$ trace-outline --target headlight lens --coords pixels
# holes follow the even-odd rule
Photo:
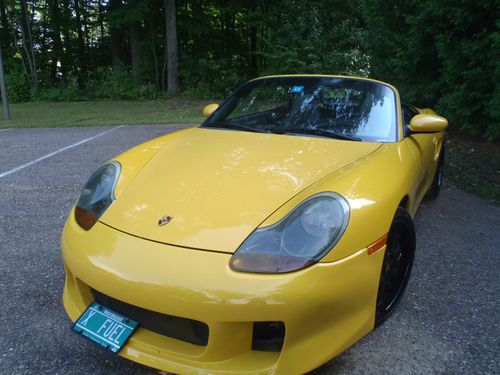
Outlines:
[[[294,271],[308,266],[318,261],[338,242],[346,228],[349,220],[349,206],[346,200],[338,194],[328,192],[312,196],[304,201],[277,223],[271,226],[255,230],[242,244],[231,259],[231,268],[237,271],[263,273],[281,273]]]
[[[99,218],[111,204],[114,200],[114,191],[121,169],[119,162],[113,161],[102,166],[92,175],[85,185],[76,204],[75,213],[75,218],[77,222],[83,229],[88,230],[96,223]]]

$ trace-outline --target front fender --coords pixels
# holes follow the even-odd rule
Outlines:
[[[348,226],[343,236],[335,246],[320,262],[327,262],[338,261],[371,244],[380,238],[388,232],[397,208],[404,197],[408,196],[409,211],[414,213],[413,200],[415,179],[413,158],[403,142],[385,144],[374,152],[344,167],[339,169],[310,186],[292,198],[271,215],[261,226],[271,225],[281,219],[297,205],[309,196],[326,191],[336,192],[346,198],[350,207],[350,218]]]

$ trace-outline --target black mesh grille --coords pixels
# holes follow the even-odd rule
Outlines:
[[[205,323],[199,321],[168,315],[144,309],[115,299],[92,289],[92,293],[96,302],[117,312],[137,322],[141,327],[160,334],[196,345],[201,346],[206,346],[208,341],[209,329]]]

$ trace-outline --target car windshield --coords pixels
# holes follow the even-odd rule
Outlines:
[[[247,131],[319,136],[361,141],[384,142],[396,142],[396,99],[394,91],[387,85],[373,81],[351,78],[312,76],[289,76],[258,79],[247,83],[238,89],[206,120],[202,126],[242,130]]]

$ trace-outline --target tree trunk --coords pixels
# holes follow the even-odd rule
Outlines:
[[[205,57],[206,45],[206,36],[193,33],[188,38],[192,39],[192,43],[188,43],[188,40],[182,41],[182,46],[188,53],[191,58],[197,59]],[[202,24],[208,17],[205,13],[202,2],[198,1],[192,1],[190,5],[191,9],[191,17],[193,23],[197,23]],[[186,3],[186,8],[188,6]]]
[[[85,43],[83,35],[79,0],[74,0],[75,17],[76,23],[78,42],[77,56],[78,58],[78,65],[80,69],[78,76],[78,84],[81,89],[85,88],[84,87],[84,83],[86,75],[87,67],[87,63],[85,53]]]
[[[167,76],[167,92],[173,95],[178,94],[180,90],[178,78],[178,62],[177,39],[175,0],[164,0],[165,4],[165,11],[166,33],[165,39],[166,45]]]
[[[3,108],[3,121],[10,120],[10,110],[8,100],[7,88],[6,87],[4,73],[3,67],[2,52],[1,47],[0,50],[0,86],[1,96]]]
[[[62,14],[62,22],[61,23],[64,40],[63,45],[65,50],[62,57],[63,61],[62,64],[68,72],[73,71],[73,54],[72,50],[70,32],[71,11],[70,0],[62,0],[63,9]]]
[[[10,48],[10,41],[9,28],[6,10],[4,1],[0,1],[0,9],[1,25],[2,27],[0,37],[0,44],[4,52],[4,53],[9,50],[7,49]]]
[[[158,59],[156,45],[155,39],[153,22],[151,21],[149,24],[149,30],[151,38],[151,46],[155,71],[155,86],[156,88],[160,88],[159,81],[159,72]]]
[[[25,52],[26,61],[27,65],[27,69],[26,69],[30,85],[33,90],[37,88],[38,81],[37,74],[37,69],[31,34],[31,26],[30,17],[28,12],[28,8],[26,0],[21,0],[21,14],[19,18],[20,29],[21,33],[22,41],[22,45]],[[15,36],[15,32],[13,32],[14,38]],[[15,41],[16,46],[18,41]]]
[[[53,51],[51,65],[51,72],[50,77],[53,84],[57,79],[58,61],[61,66],[61,71],[63,78],[66,78],[66,68],[64,58],[64,54],[60,32],[60,12],[58,0],[49,0],[49,5],[51,20],[53,43]]]
[[[83,36],[83,40],[84,40],[82,53],[84,58],[86,70],[88,66],[94,66],[95,62],[94,61],[94,57],[93,48],[85,48],[91,45],[91,39],[89,31],[90,27],[91,21],[89,21],[89,7],[88,0],[80,0],[80,8],[82,16]]]
[[[118,68],[122,67],[123,63],[123,33],[121,25],[117,25],[113,20],[110,20],[111,52],[112,64],[114,68]],[[122,0],[110,0],[108,7],[108,15],[115,11],[119,10],[122,6]]]
[[[135,83],[139,84],[142,83],[142,77],[141,73],[142,69],[141,62],[141,25],[138,21],[133,21],[128,24],[129,37],[130,45],[131,58],[132,62],[132,67]]]
[[[256,77],[258,69],[257,64],[257,27],[255,24],[255,19],[250,23],[249,30],[249,68],[251,77]],[[254,2],[250,2],[249,7],[249,11],[255,18],[255,13],[257,8]]]
[[[48,56],[50,55],[50,51],[48,54],[47,41],[47,33],[48,27],[47,22],[44,22],[40,37],[41,37],[40,46],[40,61],[45,62],[48,60]],[[46,15],[49,14],[48,2],[45,2],[42,11],[42,13]]]

